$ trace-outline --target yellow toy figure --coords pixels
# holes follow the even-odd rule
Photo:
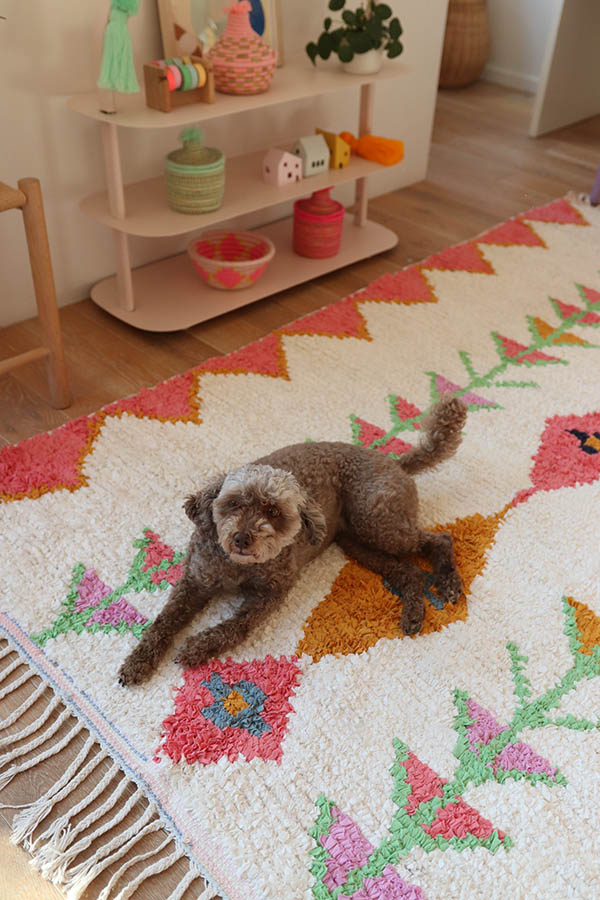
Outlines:
[[[365,135],[357,139],[349,132],[344,131],[338,136],[347,143],[355,153],[370,160],[387,166],[394,165],[401,161],[404,155],[403,141],[370,135]]]
[[[349,165],[351,152],[350,146],[340,135],[317,128],[315,130],[316,134],[321,134],[324,138],[330,150],[330,158],[329,167],[335,169],[340,169]]]

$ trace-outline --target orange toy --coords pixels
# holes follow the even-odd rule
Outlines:
[[[339,136],[350,145],[352,151],[365,158],[383,165],[394,165],[402,160],[404,155],[404,146],[403,141],[370,135],[365,135],[357,139],[351,133],[344,131]]]

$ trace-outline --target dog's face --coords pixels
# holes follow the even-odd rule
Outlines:
[[[293,475],[289,472],[266,465],[249,465],[227,475],[212,506],[212,516],[215,524],[220,545],[234,562],[242,564],[263,563],[277,556],[283,548],[292,543],[302,528],[303,522],[302,514],[306,507],[306,498]]]

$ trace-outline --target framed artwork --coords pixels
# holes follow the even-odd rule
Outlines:
[[[226,23],[225,0],[157,0],[161,29],[164,58],[168,57],[207,53],[223,32]],[[283,65],[283,48],[281,34],[280,0],[251,0],[250,22],[255,31],[278,52],[278,65]]]

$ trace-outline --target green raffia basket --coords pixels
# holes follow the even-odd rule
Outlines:
[[[184,129],[180,136],[183,143],[183,147],[169,153],[165,161],[165,177],[169,205],[175,211],[186,214],[198,214],[207,213],[217,209],[222,205],[225,185],[225,156],[219,148],[204,147],[202,130],[195,128]]]

